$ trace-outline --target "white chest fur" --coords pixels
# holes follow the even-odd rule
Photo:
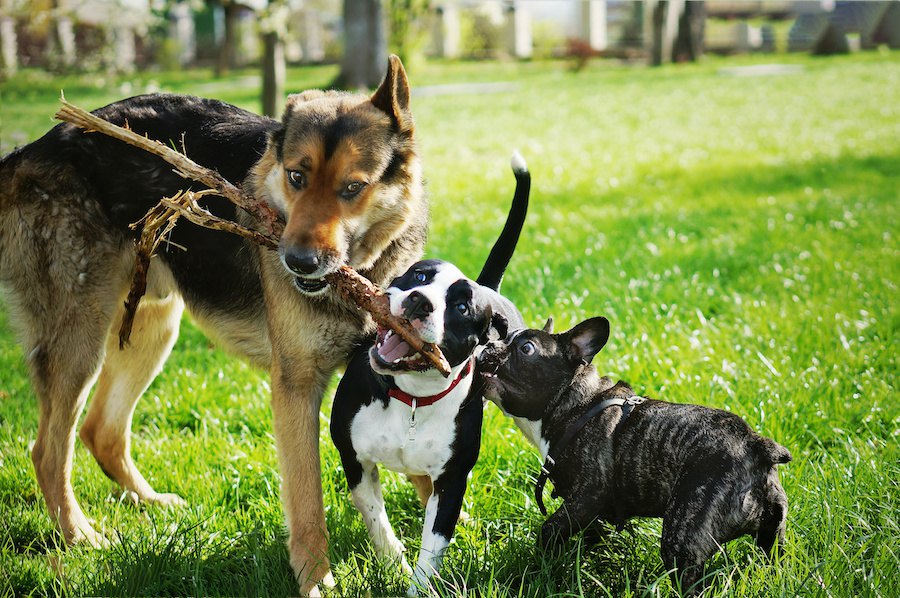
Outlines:
[[[433,479],[440,476],[452,454],[452,446],[457,434],[455,419],[471,385],[472,379],[471,375],[460,381],[452,391],[432,405],[415,408],[415,432],[411,435],[412,419],[412,408],[401,401],[391,398],[386,408],[380,400],[364,407],[356,415],[351,426],[352,443],[360,463],[379,463],[391,470],[401,473],[415,475],[428,475]]]

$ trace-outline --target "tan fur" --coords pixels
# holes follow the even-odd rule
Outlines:
[[[80,432],[80,438],[106,474],[139,500],[168,505],[184,504],[183,500],[175,494],[157,493],[144,478],[132,460],[130,452],[130,433],[132,417],[139,398],[160,371],[176,340],[184,304],[181,298],[173,293],[163,299],[143,301],[135,316],[131,342],[123,351],[118,348],[118,334],[114,326],[107,339],[106,356],[94,392],[88,413]],[[114,318],[113,323],[121,321],[121,309],[118,317]]]
[[[169,270],[154,259],[147,295],[137,313],[130,346],[119,352],[117,335],[122,303],[129,286],[134,252],[121,233],[109,230],[99,205],[73,168],[25,155],[0,167],[0,285],[25,351],[41,414],[32,461],[49,510],[68,542],[86,541],[98,547],[107,541],[92,528],[75,498],[71,478],[76,423],[95,381],[95,394],[79,436],[106,473],[139,499],[168,505],[182,502],[178,495],[155,492],[130,457],[130,426],[137,401],[159,371],[174,344],[185,303]],[[244,188],[285,214],[288,221],[281,244],[308,246],[331,257],[334,266],[348,262],[382,286],[421,257],[428,212],[408,109],[409,87],[399,61],[393,56],[385,82],[372,98],[331,92],[307,92],[290,97],[283,124],[282,164],[273,141],[244,182]],[[320,406],[324,390],[335,369],[344,364],[351,349],[374,324],[331,290],[312,298],[299,292],[277,253],[257,248],[255,253],[266,306],[259,314],[210,312],[201,305],[188,307],[197,323],[213,339],[271,373],[274,432],[283,482],[282,496],[289,533],[290,560],[303,593],[317,592],[317,583],[333,583],[329,569],[318,443]],[[308,133],[308,115],[341,115],[350,112],[363,126],[348,132],[326,157],[324,140]],[[391,152],[386,143],[397,130],[403,133],[400,165],[390,185],[380,182]],[[299,192],[286,183],[285,170],[302,167],[309,171],[310,187]],[[337,196],[350,180],[369,183],[356,201],[349,202]]]
[[[425,506],[433,493],[433,482],[429,475],[408,475],[407,479],[411,482],[415,489],[418,497],[423,506]]]

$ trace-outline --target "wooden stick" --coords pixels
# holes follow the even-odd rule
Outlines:
[[[161,198],[159,205],[166,207],[191,222],[203,227],[232,233],[244,237],[257,244],[272,250],[278,250],[279,239],[268,233],[260,232],[243,226],[235,222],[214,215],[200,205],[197,200],[205,195],[219,193],[211,189],[197,192],[184,191],[172,198]]]
[[[135,244],[136,258],[131,287],[125,303],[125,311],[119,333],[120,350],[128,343],[136,311],[141,298],[145,293],[150,262],[159,244],[171,232],[179,218],[183,217],[197,225],[240,235],[270,250],[277,249],[284,225],[277,213],[266,204],[248,195],[214,171],[200,166],[182,154],[159,142],[137,134],[127,128],[120,127],[79,108],[60,98],[63,106],[54,116],[59,120],[68,122],[89,132],[99,132],[154,154],[175,167],[177,173],[184,178],[196,180],[208,185],[210,189],[199,191],[182,191],[171,198],[162,198],[133,228],[141,227],[141,236]],[[422,354],[446,377],[451,373],[449,364],[437,346],[423,341],[405,318],[394,316],[390,311],[386,296],[378,287],[348,266],[343,266],[336,271],[325,276],[325,280],[335,288],[348,301],[369,312],[377,323],[394,331],[415,350]],[[213,194],[222,196],[255,217],[262,227],[261,231],[253,230],[234,222],[214,215],[200,206],[197,200],[203,196]]]
[[[388,298],[377,286],[348,266],[341,266],[338,270],[325,276],[326,280],[342,293],[345,298],[371,314],[374,320],[383,327],[390,328],[414,349],[425,357],[446,377],[450,375],[450,366],[439,347],[431,343],[424,343],[406,318],[398,317],[391,313]]]
[[[69,103],[62,97],[62,106],[55,115],[56,119],[70,123],[88,132],[99,132],[156,155],[175,167],[175,171],[184,178],[198,181],[213,189],[220,195],[251,214],[263,227],[267,234],[275,238],[280,238],[284,225],[277,213],[269,206],[246,194],[239,188],[214,171],[200,166],[181,153],[159,142],[138,134],[126,127],[121,127],[75,106]]]

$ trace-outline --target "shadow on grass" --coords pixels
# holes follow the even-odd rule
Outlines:
[[[234,537],[225,537],[216,533],[211,534],[201,529],[202,523],[179,523],[169,527],[137,530],[140,535],[120,535],[117,543],[106,552],[98,566],[79,583],[75,593],[80,595],[125,596],[174,596],[178,595],[229,596],[274,596],[295,594],[297,590],[290,567],[284,539],[259,526]]]

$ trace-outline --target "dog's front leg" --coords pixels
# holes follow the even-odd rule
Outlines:
[[[434,491],[426,505],[426,514],[423,528],[421,548],[411,584],[407,592],[407,596],[417,596],[418,592],[427,589],[430,579],[439,572],[444,553],[450,542],[460,513],[466,488],[466,480],[469,469],[443,475],[434,481]]]
[[[361,466],[362,470],[362,475],[358,484],[351,489],[354,504],[362,516],[374,545],[379,558],[386,561],[394,560],[399,562],[404,573],[408,575],[412,574],[412,570],[404,556],[405,548],[395,534],[388,519],[384,503],[377,466],[373,463],[368,463]]]
[[[586,501],[571,501],[567,500],[545,521],[541,528],[538,540],[540,548],[548,552],[560,552],[569,538],[573,535],[584,529],[593,522],[598,513],[596,505],[589,507]]]
[[[317,595],[319,582],[327,586],[334,585],[327,554],[328,540],[323,504],[319,447],[319,410],[325,386],[332,373],[331,369],[315,367],[317,360],[312,356],[292,356],[290,360],[276,353],[273,357],[272,378],[272,400],[273,424],[282,480],[281,494],[289,535],[288,547],[292,567],[304,594]]]

